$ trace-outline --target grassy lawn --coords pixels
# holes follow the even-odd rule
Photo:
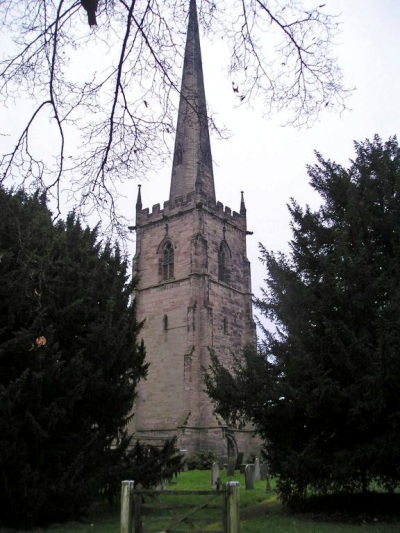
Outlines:
[[[373,521],[365,524],[360,518],[355,524],[318,520],[299,515],[291,515],[285,512],[277,500],[273,485],[271,491],[266,492],[266,485],[264,481],[255,482],[255,491],[245,491],[244,486],[244,475],[237,474],[228,480],[240,481],[241,533],[400,533],[400,522],[386,523],[382,521]],[[119,533],[119,510],[112,511],[107,507],[97,507],[89,517],[82,522],[70,523],[59,526],[53,526],[46,530],[49,533]],[[193,471],[181,473],[176,481],[168,485],[168,490],[210,490],[211,475],[209,471]],[[228,479],[223,471],[220,480],[225,483]],[[33,533],[42,533],[43,530],[36,529]],[[0,529],[0,533],[7,533],[5,529]],[[197,501],[195,496],[193,501]]]

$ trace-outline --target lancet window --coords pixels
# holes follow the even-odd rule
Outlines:
[[[220,245],[218,255],[218,279],[225,283],[230,283],[230,270],[231,256],[229,248],[224,240]]]
[[[171,241],[167,241],[163,246],[162,255],[162,279],[167,280],[173,278],[174,274],[174,250]]]

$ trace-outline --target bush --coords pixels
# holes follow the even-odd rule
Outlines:
[[[185,463],[187,466],[188,470],[206,470],[210,469],[212,465],[217,459],[216,455],[212,451],[207,452],[203,450],[199,451],[200,452],[195,452],[190,455],[185,459]]]

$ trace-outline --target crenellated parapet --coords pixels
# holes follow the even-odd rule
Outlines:
[[[178,216],[187,211],[197,209],[203,209],[226,223],[230,224],[243,231],[246,231],[246,211],[241,208],[241,212],[234,211],[229,207],[224,205],[219,201],[215,203],[205,201],[196,191],[186,195],[177,197],[174,201],[168,200],[163,203],[162,210],[159,203],[152,206],[152,209],[146,208],[139,210],[136,214],[136,219],[137,227],[141,227],[156,223],[166,219]]]

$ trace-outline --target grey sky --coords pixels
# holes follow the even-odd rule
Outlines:
[[[400,47],[400,4],[394,0],[337,0],[327,3],[326,8],[331,12],[341,13],[342,29],[334,49],[343,70],[346,86],[357,88],[347,104],[351,110],[339,115],[327,112],[321,115],[319,122],[310,129],[296,130],[290,127],[281,127],[285,117],[262,118],[261,105],[254,101],[253,109],[235,108],[236,99],[231,87],[232,80],[223,73],[224,51],[215,43],[210,44],[203,36],[202,41],[203,63],[207,100],[217,119],[231,130],[232,136],[227,140],[221,141],[212,136],[212,146],[217,200],[235,210],[239,209],[240,191],[244,189],[249,229],[255,233],[248,238],[248,256],[251,262],[253,293],[258,294],[264,278],[264,269],[258,259],[258,243],[262,242],[268,250],[288,251],[287,244],[291,237],[287,204],[291,196],[301,205],[308,203],[316,208],[319,204],[319,198],[308,184],[306,165],[315,162],[314,150],[321,152],[323,156],[346,166],[354,154],[353,140],[361,141],[377,133],[385,140],[399,131],[400,117],[399,95],[400,85],[400,62],[398,58]],[[171,167],[170,163],[160,171],[149,177],[149,181],[142,184],[143,206],[151,208],[154,203],[162,203],[168,198]],[[134,196],[129,208],[133,210],[136,191],[132,186]]]
[[[232,90],[232,80],[224,72],[226,51],[223,43],[217,40],[211,44],[202,36],[203,63],[207,100],[220,125],[227,125],[233,136],[223,141],[211,136],[217,200],[235,210],[239,210],[240,190],[244,190],[248,217],[248,228],[255,233],[248,238],[248,256],[252,264],[253,292],[258,295],[265,271],[258,260],[258,243],[262,242],[267,249],[287,251],[287,243],[291,237],[287,207],[290,197],[294,197],[300,205],[310,204],[316,208],[319,199],[308,185],[306,166],[315,162],[314,150],[318,150],[325,157],[346,165],[354,153],[353,141],[372,137],[376,132],[384,140],[398,132],[400,121],[400,109],[398,101],[400,85],[400,69],[398,55],[400,48],[400,5],[398,0],[334,0],[326,2],[325,10],[341,15],[342,31],[333,50],[343,70],[345,85],[357,88],[347,105],[352,109],[340,115],[327,112],[322,114],[318,123],[310,129],[297,130],[280,125],[286,121],[284,114],[269,119],[263,118],[261,102],[251,101],[252,108],[236,107],[237,99]],[[149,208],[168,199],[171,173],[171,161],[161,169],[149,174],[148,180],[142,183],[143,206]],[[10,105],[10,109],[0,109],[0,119],[3,129],[16,129],[24,123],[24,105]],[[122,204],[124,215],[133,223],[138,182],[132,181],[123,191],[126,197]],[[9,142],[8,138],[2,137],[0,143]],[[46,142],[51,143],[52,139],[45,134]],[[134,242],[128,248],[134,251]]]

